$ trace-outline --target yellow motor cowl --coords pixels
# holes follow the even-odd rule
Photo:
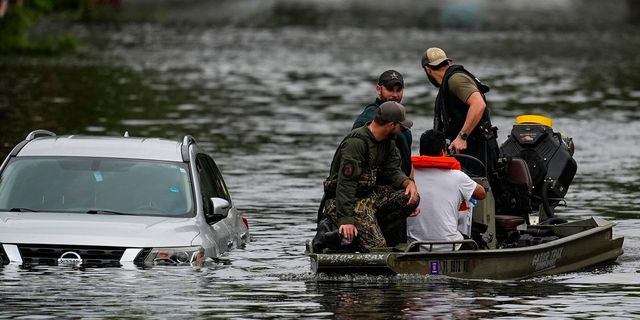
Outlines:
[[[552,119],[544,116],[536,115],[522,115],[517,117],[516,118],[515,123],[518,124],[539,124],[544,125],[550,128],[552,128]]]

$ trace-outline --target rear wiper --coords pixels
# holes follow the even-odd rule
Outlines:
[[[89,210],[85,212],[88,214],[104,214],[121,215],[130,215],[130,213],[125,213],[116,211],[106,210]]]
[[[8,210],[10,211],[8,212],[38,212],[38,210],[36,210],[28,208],[12,208]]]

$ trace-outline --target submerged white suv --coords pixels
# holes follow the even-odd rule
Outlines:
[[[234,247],[242,246],[249,240],[248,221],[236,211],[221,174],[212,158],[200,149],[191,136],[185,136],[182,142],[153,138],[113,137],[81,136],[58,136],[46,130],[35,130],[13,149],[0,168],[0,264],[39,265],[68,265],[76,267],[111,266],[151,266],[159,264],[200,265],[210,258],[216,258]]]

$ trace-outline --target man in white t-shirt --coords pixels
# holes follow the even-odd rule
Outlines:
[[[446,144],[444,134],[438,131],[428,130],[421,135],[420,142],[420,156],[414,156],[412,159],[414,167],[414,177],[420,198],[419,208],[421,209],[421,215],[407,218],[407,234],[408,242],[423,240],[463,240],[463,236],[458,230],[458,223],[462,208],[467,207],[469,201],[472,197],[482,201],[486,196],[486,192],[483,187],[475,182],[467,175],[460,170],[460,164],[455,158],[447,157],[445,152]],[[433,245],[433,251],[450,251],[453,245]],[[456,250],[461,247],[458,243]]]

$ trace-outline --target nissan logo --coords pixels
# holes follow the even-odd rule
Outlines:
[[[75,252],[71,251],[66,251],[68,252],[63,253],[58,260],[58,265],[61,266],[66,266],[79,267],[83,262],[83,260],[79,254]]]

